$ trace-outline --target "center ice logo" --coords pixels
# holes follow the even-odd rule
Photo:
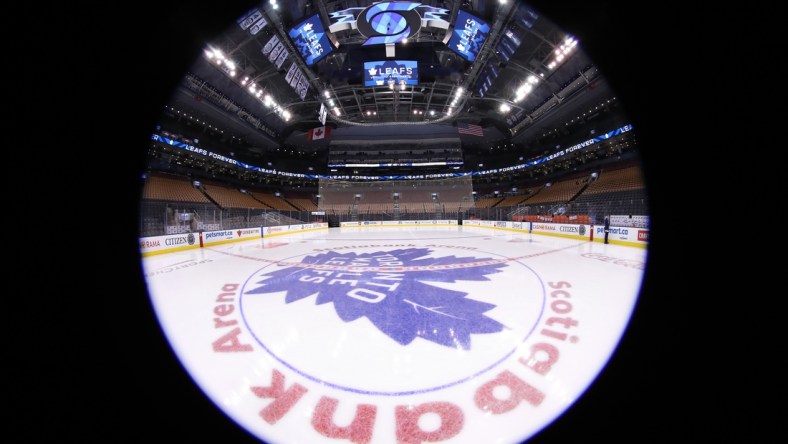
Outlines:
[[[319,305],[332,302],[336,313],[343,322],[351,322],[365,316],[385,335],[402,345],[407,345],[419,337],[443,346],[467,350],[471,348],[471,334],[498,333],[505,326],[483,314],[497,306],[467,298],[468,293],[440,288],[428,283],[433,282],[454,283],[458,281],[488,281],[487,275],[499,273],[504,263],[470,264],[491,261],[490,258],[457,257],[453,256],[433,257],[429,248],[411,248],[362,254],[330,252],[307,256],[301,262],[305,267],[293,266],[261,275],[256,287],[246,292],[247,295],[264,294],[286,291],[285,302],[289,304],[316,295],[315,303]],[[455,267],[467,263],[467,267]]]

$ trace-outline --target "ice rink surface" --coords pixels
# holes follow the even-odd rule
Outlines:
[[[233,421],[259,439],[272,443],[372,442],[383,443],[431,441],[453,443],[478,442],[517,443],[534,435],[568,409],[596,378],[623,336],[638,297],[647,255],[646,249],[485,228],[464,226],[397,229],[385,228],[338,228],[233,243],[143,258],[144,273],[155,313],[176,355],[201,390]]]

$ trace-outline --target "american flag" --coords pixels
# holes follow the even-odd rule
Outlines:
[[[472,124],[468,124],[460,122],[458,122],[457,126],[459,134],[465,134],[483,137],[483,130],[481,126]]]

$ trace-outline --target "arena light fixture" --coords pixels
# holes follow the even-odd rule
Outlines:
[[[532,92],[535,87],[540,81],[539,77],[535,75],[531,74],[527,78],[523,84],[517,89],[515,93],[515,97],[514,101],[519,102],[530,93]]]
[[[549,63],[548,63],[547,67],[552,70],[558,67],[559,64],[567,58],[569,54],[575,50],[578,42],[574,37],[567,35],[564,41],[554,52],[554,59]]]

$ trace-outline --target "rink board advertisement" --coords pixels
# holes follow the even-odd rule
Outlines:
[[[144,255],[148,255],[185,250],[200,247],[199,233],[182,233],[184,234],[157,236],[140,238],[139,242],[140,252]]]
[[[491,228],[504,229],[521,230],[528,231],[529,222],[518,222],[500,221],[478,220],[463,220],[463,225],[469,226],[486,227]]]
[[[646,247],[649,239],[649,229],[642,228],[620,227],[611,226],[608,235],[608,243],[642,247]],[[604,242],[604,226],[595,226],[594,241],[599,242]]]
[[[285,225],[281,226],[263,227],[263,237],[269,237],[287,234],[294,232],[307,231],[311,230],[324,229],[328,228],[328,223],[307,223],[305,224]]]
[[[230,230],[225,230],[209,231],[202,233],[203,237],[203,245],[212,245],[251,239],[261,237],[261,228],[256,227],[254,228],[242,228]]]
[[[532,223],[531,228],[533,233],[554,235],[555,236],[586,240],[590,240],[591,233],[592,231],[590,225],[576,224],[535,223]]]
[[[347,227],[375,227],[410,226],[426,226],[449,225],[457,225],[457,220],[401,220],[399,221],[361,221],[341,222],[340,226],[344,228]]]
[[[257,238],[261,237],[261,227],[257,227],[253,228],[246,228],[233,230],[239,239],[244,239]]]
[[[591,226],[582,224],[565,224],[534,222],[491,221],[479,220],[463,220],[463,226],[472,226],[485,227],[502,230],[531,232],[535,233],[582,240],[590,240],[592,231]]]
[[[218,231],[207,231],[202,233],[203,241],[203,245],[205,246],[230,242],[237,238],[235,236],[233,230],[222,230]]]
[[[493,221],[479,220],[463,220],[463,225],[474,226],[491,227],[495,226]]]
[[[179,251],[241,241],[257,239],[264,237],[314,230],[328,227],[328,223],[311,223],[303,224],[265,227],[243,228],[200,232],[196,233],[187,233],[175,235],[144,237],[139,240],[140,251],[143,256]]]

